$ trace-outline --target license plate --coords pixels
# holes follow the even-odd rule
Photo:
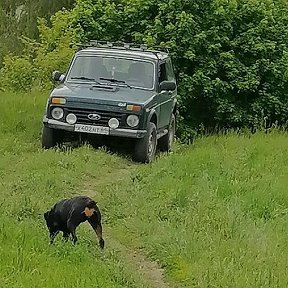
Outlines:
[[[87,133],[98,134],[109,135],[109,129],[108,127],[98,126],[89,125],[75,124],[75,126],[74,131],[79,132]]]

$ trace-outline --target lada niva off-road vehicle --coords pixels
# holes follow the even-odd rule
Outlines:
[[[47,108],[43,119],[42,148],[51,148],[63,141],[63,130],[79,133],[88,133],[96,135],[104,135],[110,137],[135,138],[133,156],[136,162],[150,163],[154,158],[157,145],[161,151],[170,151],[174,139],[176,119],[176,102],[177,88],[171,60],[168,53],[163,51],[149,50],[143,45],[112,43],[102,43],[94,41],[87,45],[80,48],[73,58],[66,74],[62,74],[58,71],[53,72],[53,79],[61,84],[52,91],[47,103]]]

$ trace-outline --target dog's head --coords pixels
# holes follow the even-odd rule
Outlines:
[[[44,218],[46,222],[47,227],[50,232],[54,232],[58,230],[58,224],[56,220],[54,215],[54,211],[52,210],[50,210],[44,213]]]

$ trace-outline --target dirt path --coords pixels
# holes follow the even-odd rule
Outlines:
[[[128,248],[119,241],[111,236],[111,232],[108,228],[105,233],[106,237],[107,249],[112,249],[117,252],[121,259],[125,264],[128,268],[136,270],[145,284],[146,282],[149,287],[158,288],[169,288],[168,284],[164,280],[164,270],[160,268],[159,264],[146,258],[141,252],[136,250],[132,250]]]
[[[115,251],[119,256],[120,260],[124,263],[127,268],[127,270],[136,271],[142,282],[152,288],[169,288],[168,284],[164,280],[164,271],[159,265],[156,261],[152,261],[143,255],[144,254],[137,250],[130,249],[124,245],[117,239],[113,237],[113,233],[112,229],[108,227],[104,227],[106,249]],[[83,193],[91,197],[95,196],[95,192],[102,187],[107,183],[111,183],[111,179],[113,179],[113,183],[119,182],[126,177],[130,177],[132,171],[134,171],[133,167],[128,167],[124,169],[118,169],[116,173],[111,172],[107,174],[107,179],[106,177],[100,181],[95,181],[95,184],[88,181],[85,183],[87,183],[83,189]]]

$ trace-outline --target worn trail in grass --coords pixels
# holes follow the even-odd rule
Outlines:
[[[127,267],[117,251],[107,243],[108,248],[104,252],[99,250],[95,236],[91,229],[87,230],[80,226],[78,233],[80,241],[76,246],[64,244],[58,236],[55,246],[48,246],[48,237],[43,218],[43,212],[60,199],[77,194],[85,194],[85,190],[92,175],[97,177],[99,185],[94,187],[94,195],[97,200],[97,191],[105,182],[116,183],[122,174],[126,177],[126,168],[131,167],[131,163],[127,160],[108,154],[103,151],[97,151],[86,146],[76,149],[64,148],[56,150],[44,151],[40,149],[40,137],[42,113],[45,103],[45,99],[36,95],[17,95],[11,94],[10,98],[0,95],[0,131],[1,135],[0,146],[0,224],[0,279],[1,287],[84,287],[91,285],[97,287],[150,287],[137,271]],[[105,211],[110,209],[104,207],[103,218],[105,223]]]
[[[5,287],[82,287],[90,286],[101,287],[154,287],[159,279],[164,286],[176,287],[287,287],[288,221],[288,139],[287,134],[274,131],[270,134],[214,136],[197,140],[191,147],[181,147],[172,156],[161,155],[152,165],[137,165],[122,157],[85,146],[81,148],[43,151],[39,148],[42,111],[46,100],[38,95],[10,95],[9,99],[0,93],[0,224],[0,282]],[[95,237],[91,229],[84,225],[79,228],[79,245],[65,245],[59,238],[53,247],[47,245],[47,234],[41,214],[56,201],[64,197],[82,193],[92,195],[98,202],[103,214],[104,230],[107,234],[107,249],[103,252],[99,251]],[[160,273],[156,278],[140,268],[142,261],[145,270],[154,269]]]
[[[165,269],[166,281],[178,283],[176,287],[256,287],[287,287],[288,278],[286,274],[286,258],[288,243],[288,195],[287,191],[288,183],[288,158],[287,135],[276,132],[268,135],[260,134],[251,136],[239,135],[218,136],[200,139],[193,146],[168,157],[163,157],[152,165],[139,167],[127,185],[118,189],[108,189],[102,199],[103,203],[114,201],[119,205],[111,205],[115,216],[110,222],[118,238],[133,247],[140,248],[153,259],[157,259]],[[117,194],[117,200],[108,199]],[[132,201],[125,201],[129,196]]]

